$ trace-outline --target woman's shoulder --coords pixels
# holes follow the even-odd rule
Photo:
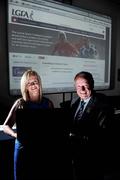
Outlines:
[[[42,97],[42,101],[47,101],[45,102],[52,101],[50,99],[44,96]]]
[[[53,108],[54,106],[52,101],[48,98],[43,96],[42,98],[42,102],[49,105],[48,106],[48,107]]]
[[[23,98],[19,98],[15,101],[13,106],[15,106],[17,108],[23,108],[24,102],[25,102]]]

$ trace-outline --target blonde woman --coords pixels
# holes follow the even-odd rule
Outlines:
[[[43,97],[42,92],[42,86],[41,79],[37,72],[32,70],[27,70],[23,75],[21,79],[21,90],[22,98],[17,99],[13,105],[3,125],[3,128],[4,132],[10,135],[15,138],[16,138],[15,141],[14,160],[14,180],[16,180],[20,179],[20,172],[21,164],[20,166],[21,154],[23,149],[23,145],[19,141],[17,138],[17,134],[12,128],[16,121],[16,110],[19,109],[24,108],[41,109],[53,108],[53,103],[47,98]]]

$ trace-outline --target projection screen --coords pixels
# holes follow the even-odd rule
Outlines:
[[[92,73],[95,80],[95,89],[97,90],[110,89],[110,80],[111,58],[111,37],[112,21],[110,17],[105,15],[94,13],[94,12],[78,8],[71,5],[66,5],[61,3],[57,3],[52,1],[30,0],[8,0],[8,51],[9,73],[9,89],[11,95],[20,95],[20,80],[23,73],[28,69],[32,69],[37,71],[41,77],[43,89],[43,93],[49,93],[74,92],[74,75],[80,71],[88,71]]]

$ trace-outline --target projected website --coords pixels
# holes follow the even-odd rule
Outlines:
[[[33,69],[37,71],[40,75],[42,80],[43,92],[46,93],[63,92],[67,92],[74,91],[74,84],[73,80],[76,73],[80,71],[88,71],[92,73],[95,80],[95,87],[100,89],[101,88],[108,88],[110,81],[109,77],[110,65],[111,27],[110,20],[99,18],[101,19],[91,17],[87,14],[84,16],[62,8],[55,8],[51,6],[46,6],[49,4],[35,4],[28,2],[21,3],[21,1],[14,2],[9,3],[9,29],[8,33],[9,45],[9,58],[10,92],[12,94],[20,94],[20,80],[23,73],[28,69]]]

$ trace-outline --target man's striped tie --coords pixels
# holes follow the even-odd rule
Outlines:
[[[81,104],[79,109],[75,117],[75,120],[78,121],[80,120],[82,116],[85,103],[84,101],[81,101]]]

